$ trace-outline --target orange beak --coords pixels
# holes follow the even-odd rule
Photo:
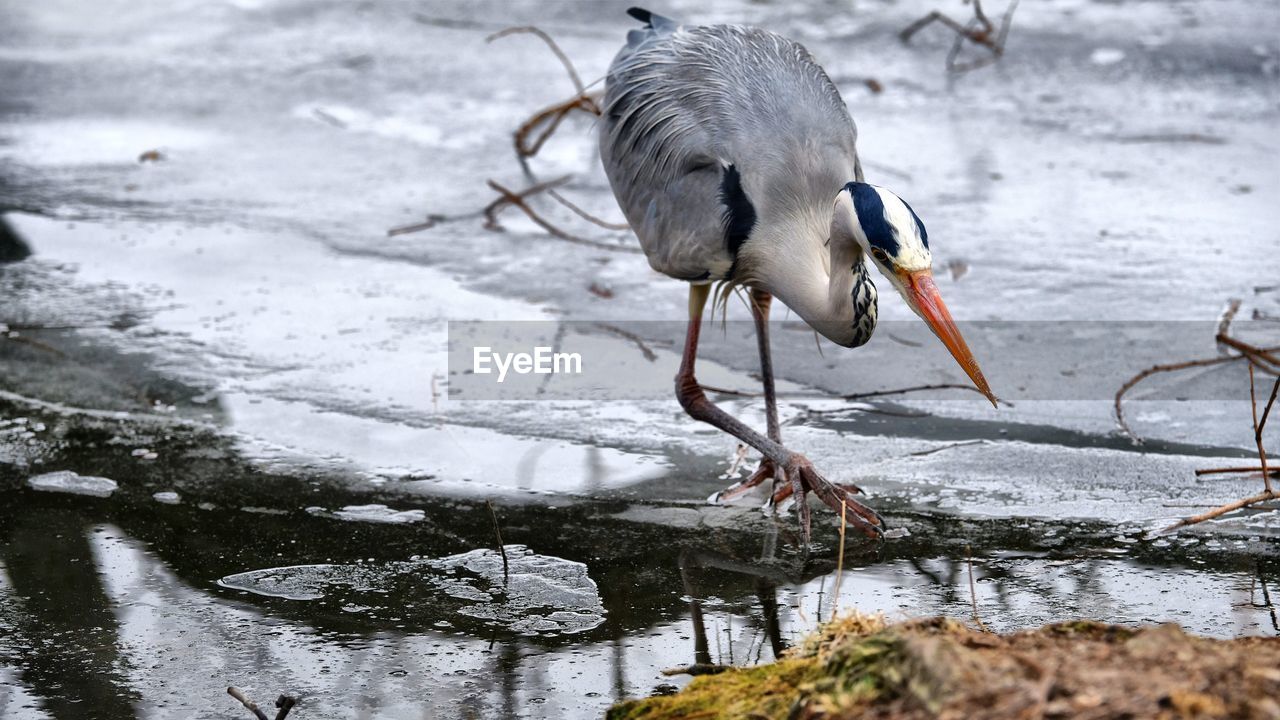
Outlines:
[[[970,350],[951,317],[947,308],[938,292],[930,270],[901,274],[907,291],[906,298],[913,308],[928,324],[979,390],[998,408],[997,401]]]

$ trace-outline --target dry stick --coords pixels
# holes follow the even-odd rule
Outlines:
[[[1000,30],[993,41],[990,37],[992,24],[982,11],[979,1],[975,0],[975,12],[984,28],[979,32],[984,40],[978,44],[989,47],[991,54],[986,57],[980,57],[967,63],[956,63],[962,44],[962,38],[958,38],[949,54],[947,62],[947,68],[950,73],[957,74],[975,70],[995,62],[1003,56],[1005,45],[1013,14],[1019,0],[1012,0],[1002,18]]]
[[[1207,475],[1220,474],[1256,472],[1261,472],[1262,468],[1258,466],[1243,466],[1239,467],[1230,467],[1198,469],[1193,472],[1197,477]],[[1270,475],[1280,477],[1280,468],[1271,468],[1269,471]]]
[[[541,217],[525,202],[522,194],[513,191],[490,179],[487,184],[494,190],[502,195],[506,202],[519,208],[534,222],[555,237],[574,243],[609,251],[634,253],[638,254],[642,252],[639,248],[622,245],[612,245],[573,235],[563,230]],[[496,225],[491,213],[486,213],[492,223]]]
[[[1017,6],[1017,0],[1013,0],[1004,13],[999,31],[994,35],[996,28],[982,9],[980,0],[975,0],[974,5],[975,16],[964,25],[939,11],[933,11],[912,23],[899,33],[900,40],[904,43],[909,43],[914,34],[931,23],[938,22],[946,26],[956,34],[956,38],[948,54],[946,65],[948,71],[954,73],[968,72],[994,62],[1002,57],[1013,13]],[[991,56],[968,63],[958,64],[956,60],[966,40],[989,50]]]
[[[1280,499],[1280,493],[1275,492],[1271,485],[1267,464],[1265,450],[1260,439],[1273,404],[1280,389],[1280,378],[1278,378],[1260,420],[1255,421],[1255,436],[1258,440],[1259,455],[1266,489],[1263,493],[1231,503],[1227,504],[1193,517],[1184,519],[1164,529],[1160,533],[1167,533],[1180,528],[1206,521],[1237,510],[1271,500]],[[1253,402],[1253,414],[1256,418],[1256,402]],[[1251,367],[1251,385],[1252,383],[1252,365]],[[1251,386],[1251,400],[1253,395]]]
[[[1265,372],[1272,374],[1280,373],[1280,357],[1274,356],[1272,348],[1261,348],[1225,334],[1219,334],[1215,337],[1216,341],[1239,351]]]
[[[1122,385],[1115,395],[1113,404],[1117,421],[1121,430],[1132,439],[1135,444],[1141,444],[1142,440],[1131,430],[1124,417],[1122,403],[1124,395],[1141,381],[1155,374],[1199,367],[1210,366],[1243,359],[1244,355],[1227,356],[1165,364],[1158,364],[1143,370]]]
[[[626,223],[612,223],[602,219],[588,212],[566,198],[557,191],[553,189],[548,189],[547,194],[559,202],[567,208],[585,220],[606,229],[623,231],[632,229],[630,225]]]
[[[1224,505],[1196,516],[1184,519],[1160,531],[1159,534],[1169,533],[1180,528],[1210,520],[1231,512],[1264,502],[1280,499],[1280,493],[1272,492],[1266,492]]]
[[[970,385],[958,384],[928,384],[904,388],[843,395],[840,399],[849,400],[857,400],[876,397],[922,391],[944,389],[961,389],[981,393],[978,389]]]
[[[576,109],[597,116],[601,115],[601,110],[594,96],[590,94],[583,94],[548,107],[534,114],[517,129],[514,135],[514,143],[518,158],[526,171],[528,171],[526,159],[536,155],[565,118]],[[541,126],[543,129],[531,145],[527,137]]]
[[[269,720],[268,716],[250,699],[238,688],[234,686],[229,686],[226,692],[249,710],[260,720]],[[275,706],[278,710],[274,720],[284,720],[297,702],[296,698],[282,694],[275,700]]]
[[[486,499],[485,504],[489,511],[491,518],[497,542],[498,549],[502,558],[504,575],[504,585],[509,584],[509,564],[497,517],[493,507],[490,501]]]
[[[285,720],[288,714],[297,703],[296,699],[290,696],[280,695],[276,700],[275,705],[278,710],[275,720]]]
[[[1257,413],[1257,405],[1254,384],[1254,366],[1250,364],[1250,380],[1251,412],[1256,445],[1259,454],[1260,466],[1265,489],[1269,494],[1274,492],[1267,463],[1267,458],[1262,438],[1262,432],[1272,407],[1280,390],[1280,377],[1278,377],[1266,404],[1260,422]]]
[[[516,34],[532,34],[538,37],[546,44],[562,63],[579,95],[585,94],[585,88],[572,62],[558,45],[546,32],[534,26],[519,26],[507,28],[486,37],[485,42],[490,43],[495,40]]]
[[[237,688],[230,685],[227,689],[227,693],[237,700],[246,708],[255,714],[258,720],[269,720],[268,716],[251,700],[246,696]]]
[[[1228,334],[1229,328],[1241,306],[1241,300],[1236,298],[1230,298],[1219,321],[1215,335],[1217,338]]]
[[[976,590],[973,572],[973,566],[970,546],[966,544],[966,556],[968,571],[968,579],[971,598],[971,602],[973,617],[980,629],[984,632],[990,632],[981,619],[978,612],[978,606],[976,596]]]
[[[840,591],[843,575],[843,562],[845,547],[845,541],[847,524],[846,511],[846,499],[841,497],[841,522],[839,536],[839,545],[836,573],[836,580],[833,591],[833,598],[831,614],[831,620],[834,621],[838,610],[840,595]]]

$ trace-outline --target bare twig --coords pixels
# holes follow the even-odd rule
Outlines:
[[[618,252],[643,253],[639,248],[626,245],[609,244],[571,234],[561,229],[539,215],[523,198],[541,186],[549,186],[549,183],[540,183],[519,194],[492,180],[488,180],[489,187],[502,195],[501,200],[520,209],[534,222],[553,236],[563,240],[600,249]],[[492,229],[498,226],[494,217],[496,210],[505,205],[496,202],[491,204],[492,212],[486,211],[487,222],[485,227]]]
[[[918,457],[925,456],[951,449],[961,447],[984,444],[987,441],[980,439],[976,439],[968,441],[952,443],[922,451],[913,452],[908,454],[908,457]]]
[[[498,549],[503,563],[504,579],[504,585],[509,584],[509,563],[496,514],[491,502],[486,499],[485,503],[490,515],[494,530]]]
[[[1230,326],[1239,310],[1241,306],[1241,300],[1237,298],[1230,298],[1219,321],[1216,331],[1215,336],[1224,336],[1228,334]]]
[[[1268,401],[1265,406],[1260,421],[1257,411],[1254,377],[1254,366],[1250,364],[1250,385],[1251,413],[1256,444],[1259,456],[1260,466],[1265,488],[1268,493],[1274,493],[1267,462],[1267,457],[1263,442],[1263,432],[1271,409],[1275,402],[1280,386],[1280,377],[1278,377],[1273,387]]]
[[[268,716],[251,700],[240,690],[232,685],[227,688],[227,693],[242,704],[246,708],[252,712],[260,720],[269,720]]]
[[[979,0],[973,0],[974,17],[963,24],[936,10],[929,13],[909,25],[900,32],[899,37],[903,43],[909,43],[913,35],[930,24],[937,22],[949,28],[956,36],[947,57],[946,66],[950,73],[961,73],[980,68],[999,60],[1003,55],[1012,18],[1019,0],[1012,0],[1003,15],[998,29],[985,13]],[[990,54],[965,63],[957,62],[966,41],[987,50]]]
[[[1265,492],[1260,494],[1223,505],[1201,514],[1181,520],[1160,531],[1160,534],[1168,533],[1184,527],[1210,520],[1241,509],[1280,498],[1280,493],[1272,492]]]
[[[1230,467],[1198,469],[1193,472],[1197,477],[1207,475],[1220,474],[1241,473],[1260,472],[1264,469],[1259,466],[1243,466],[1239,467]],[[1270,468],[1268,471],[1271,476],[1280,477],[1280,468]]]
[[[485,38],[486,43],[516,34],[533,34],[543,41],[562,63],[579,96],[585,92],[584,86],[572,62],[559,46],[546,32],[535,26],[517,26],[507,28],[492,34]]]
[[[975,622],[983,632],[990,632],[981,619],[979,615],[976,594],[976,588],[974,579],[972,558],[970,546],[966,545],[966,557],[968,572],[968,580],[971,598],[971,603],[973,618]]]
[[[560,194],[556,189],[548,189],[547,194],[583,219],[606,229],[620,231],[632,230],[628,223],[612,223],[602,219],[586,211]]]
[[[648,346],[640,336],[625,329],[611,324],[603,323],[596,323],[597,326],[635,344],[645,359],[650,362],[657,361],[657,355]]]
[[[1197,367],[1211,366],[1243,359],[1244,355],[1232,355],[1219,357],[1164,364],[1158,364],[1143,370],[1124,383],[1115,394],[1113,406],[1120,429],[1133,440],[1134,444],[1141,444],[1142,440],[1135,434],[1125,420],[1122,403],[1125,394],[1144,379],[1156,374],[1175,371]]]
[[[846,509],[846,499],[841,497],[841,511],[840,516],[841,522],[839,534],[839,544],[836,573],[836,578],[833,593],[832,608],[830,618],[834,620],[838,611],[840,596],[840,588],[842,583],[843,573],[843,564],[847,524]]]
[[[262,710],[238,688],[234,686],[227,687],[227,693],[249,710],[260,720],[270,720]],[[297,699],[291,696],[280,695],[275,702],[275,706],[278,710],[274,720],[285,720],[290,711],[297,703]]]
[[[297,699],[290,696],[282,695],[276,699],[275,705],[278,710],[274,720],[284,720],[292,709],[297,703]]]
[[[946,389],[958,389],[982,393],[978,389],[970,385],[946,383],[942,384],[929,384],[896,389],[849,394],[840,396],[845,400],[858,400],[877,397],[923,391]],[[1006,401],[1000,400],[1002,404],[1013,405]]]

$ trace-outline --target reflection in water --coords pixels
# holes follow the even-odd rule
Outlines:
[[[75,510],[53,511],[14,516],[0,545],[0,559],[7,571],[11,590],[19,605],[12,639],[8,641],[21,659],[21,680],[43,699],[43,705],[55,718],[84,717],[86,711],[106,717],[131,717],[138,698],[125,681],[117,623],[102,585],[87,536],[91,524]]]
[[[317,601],[264,597],[217,587],[214,581],[227,565],[317,560],[285,530],[269,533],[253,556],[220,560],[238,514],[151,504],[168,519],[157,525],[125,514],[124,524],[104,523],[83,512],[41,506],[24,514],[8,513],[2,559],[10,579],[3,619],[19,629],[0,641],[0,656],[16,657],[22,683],[54,718],[126,718],[232,712],[223,694],[226,684],[238,684],[260,699],[282,692],[299,693],[309,718],[532,717],[596,717],[610,702],[688,678],[663,678],[659,670],[691,664],[769,662],[838,606],[898,615],[969,614],[964,551],[938,556],[892,545],[885,549],[907,555],[877,560],[851,547],[837,598],[829,551],[806,558],[780,549],[774,534],[717,532],[668,550],[671,532],[661,527],[601,527],[595,538],[629,541],[612,552],[607,541],[587,549],[587,564],[606,608],[606,624],[577,636],[523,637],[484,625],[470,624],[452,608],[395,610],[399,595],[387,596],[387,613],[375,616],[349,601],[332,612]],[[1221,634],[1274,631],[1269,587],[1252,562],[1236,570],[1210,571],[1154,566],[1087,549],[1073,556],[1053,557],[1036,550],[974,552],[979,605],[986,623],[1004,629],[1084,615],[1137,623],[1170,619]],[[362,555],[404,533],[427,532],[418,526],[371,526],[367,534],[342,535],[352,525],[299,514],[296,521],[306,525],[295,538],[336,533],[339,545],[357,541]],[[558,544],[541,510],[505,509],[507,533],[548,551],[573,556],[575,546]],[[186,524],[182,536],[194,541],[179,552],[153,541]]]

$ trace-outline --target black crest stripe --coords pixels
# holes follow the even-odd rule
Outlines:
[[[720,188],[720,200],[724,207],[724,219],[726,246],[736,266],[738,252],[749,236],[757,220],[756,212],[742,187],[740,174],[734,165],[728,165],[724,167]]]

